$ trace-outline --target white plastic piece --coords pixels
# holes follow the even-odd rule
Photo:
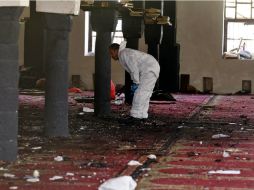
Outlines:
[[[87,107],[83,107],[83,112],[91,113],[95,112],[93,111],[95,110]]]
[[[29,5],[29,0],[0,0],[0,7],[4,7],[9,6],[7,7],[11,6],[10,7],[14,6],[19,7],[28,7]]]
[[[63,157],[62,156],[58,156],[54,158],[54,160],[59,162],[63,161]]]
[[[63,176],[54,176],[48,179],[51,181],[53,181],[63,179]]]
[[[33,177],[37,178],[41,175],[40,174],[38,170],[34,170],[33,173]]]
[[[131,176],[120,176],[122,177],[113,178],[106,181],[102,184],[99,186],[98,190],[135,190],[137,183],[133,180]]]
[[[225,151],[223,153],[223,157],[226,158],[226,157],[230,157],[230,156],[229,152]]]
[[[2,167],[0,167],[0,171],[6,171],[9,170]]]
[[[15,175],[13,174],[8,173],[4,173],[3,176],[7,178],[15,178]]]
[[[237,152],[241,152],[241,150],[236,148],[229,148],[225,150],[225,151],[233,153]]]
[[[223,174],[228,175],[226,174],[239,175],[241,173],[240,170],[211,170],[213,171],[209,171],[208,174]]]
[[[80,10],[80,4],[81,0],[46,0],[48,1],[42,0],[37,0],[36,3],[36,11],[39,12],[56,13],[63,14],[78,15]]]
[[[231,137],[229,135],[221,134],[217,134],[212,136],[213,139],[226,138]]]
[[[17,190],[18,188],[18,186],[12,186],[8,188],[11,190]]]
[[[156,155],[152,154],[151,154],[147,156],[147,158],[155,160],[157,159]]]
[[[117,99],[119,100],[115,100],[114,103],[116,105],[122,105],[124,102],[124,100],[123,100]]]
[[[25,181],[35,183],[40,181],[40,179],[38,178],[29,178]]]
[[[34,150],[38,150],[43,148],[39,146],[40,147],[33,147],[30,149]]]
[[[128,166],[136,166],[143,165],[141,163],[135,160],[132,160],[128,162]]]
[[[151,168],[142,168],[141,171],[151,171]]]
[[[68,172],[67,171],[66,176],[74,176],[74,173]]]

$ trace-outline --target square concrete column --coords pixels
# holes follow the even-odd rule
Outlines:
[[[45,106],[45,119],[46,135],[51,136],[69,136],[68,121],[68,61],[69,39],[69,33],[71,29],[71,16],[62,14],[45,13],[45,19],[46,41],[45,39],[46,47],[45,53],[46,59],[46,83]]]
[[[12,7],[0,7],[0,71],[0,133],[0,160],[4,160],[11,161],[15,160],[17,156],[17,143],[18,121],[18,50],[19,28],[19,18],[24,8]]]
[[[108,48],[111,43],[111,34],[115,29],[116,25],[117,13],[114,9],[108,8],[102,8],[100,9],[96,9],[92,11],[91,15],[91,19],[92,29],[97,32],[96,40],[95,53],[95,105],[94,103],[95,109],[95,115],[101,117],[107,116],[111,113],[110,100],[110,92],[111,70],[111,59],[109,53]]]

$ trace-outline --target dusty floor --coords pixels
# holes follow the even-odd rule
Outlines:
[[[23,95],[19,97],[20,101],[19,120],[19,157],[15,163],[0,162],[0,189],[22,189],[26,190],[35,189],[41,189],[54,190],[58,189],[93,190],[106,180],[121,175],[132,175],[138,182],[137,189],[148,190],[187,189],[254,189],[254,152],[252,148],[254,144],[254,96],[226,96],[173,94],[177,101],[164,104],[152,103],[150,107],[150,121],[138,126],[129,126],[119,123],[119,119],[127,115],[130,107],[122,105],[112,105],[112,117],[104,119],[99,119],[93,116],[93,113],[85,113],[81,118],[78,114],[83,106],[92,108],[92,103],[78,103],[72,98],[81,94],[70,95],[69,101],[70,107],[69,118],[70,138],[48,138],[43,135],[43,113],[44,99],[42,95]],[[208,174],[214,170],[236,170],[241,174]],[[32,176],[34,169],[40,172],[39,182],[26,182]],[[131,160],[139,160],[144,165],[139,167],[126,165]],[[150,154],[154,154],[158,157],[156,163],[146,158]],[[215,134],[225,134],[230,137],[215,139],[211,138]],[[53,159],[58,156],[63,156],[63,161],[58,162]],[[62,179],[51,180],[55,176],[60,176]],[[86,93],[81,96],[92,96],[92,93]],[[10,173],[16,176],[5,176]],[[228,157],[222,156],[226,152]]]

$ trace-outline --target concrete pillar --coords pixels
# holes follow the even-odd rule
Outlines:
[[[111,69],[111,60],[107,50],[111,42],[111,32],[97,32],[96,40],[95,59],[95,114],[102,117],[110,114],[111,110],[110,101],[110,91]]]
[[[45,13],[45,21],[46,51],[45,55],[46,57],[46,83],[45,106],[45,119],[46,135],[51,136],[69,136],[68,123],[68,60],[69,38],[69,33],[71,29],[71,16],[62,14]]]
[[[95,105],[94,103],[95,109],[95,115],[100,117],[109,116],[111,111],[110,102],[110,92],[111,70],[111,59],[108,50],[108,48],[111,43],[111,32],[115,31],[117,16],[117,12],[113,9],[109,9],[111,8],[106,9],[100,8],[102,9],[96,9],[91,12],[91,19],[92,29],[97,32],[96,40],[95,53]]]
[[[169,92],[178,92],[179,90],[179,83],[180,59],[179,61],[180,53],[180,45],[176,43],[176,1],[165,1],[164,4],[164,15],[170,16],[170,20],[173,26],[163,25],[163,37],[162,42],[160,46],[159,53],[161,70],[160,74],[159,83],[160,90],[166,91]]]
[[[162,27],[163,26],[154,24],[150,25],[149,24],[145,25],[145,41],[148,46],[148,53],[152,55],[158,60],[158,45],[160,44],[162,37],[163,33],[162,31]],[[163,5],[162,1],[147,1],[145,4],[146,9],[152,8],[161,9],[161,10],[163,9]]]
[[[18,49],[19,27],[19,18],[24,8],[10,7],[0,7],[0,71],[0,133],[0,160],[12,161],[16,159],[17,155],[17,143],[18,121],[18,57]]]

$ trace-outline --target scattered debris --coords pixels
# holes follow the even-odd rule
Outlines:
[[[58,156],[54,158],[54,160],[60,162],[64,160],[62,156]]]
[[[240,170],[211,170],[213,171],[209,171],[208,174],[228,174],[237,175],[241,173]]]
[[[134,160],[130,160],[132,161],[129,161],[127,165],[130,166],[136,166],[143,165],[139,162]]]
[[[84,130],[88,127],[86,126],[82,126],[81,125],[80,130]]]
[[[124,100],[123,100],[117,99],[119,100],[115,100],[112,102],[116,105],[122,105],[124,102]]]
[[[192,152],[187,152],[187,156],[190,157],[196,156],[200,155],[200,153]]]
[[[98,190],[135,190],[137,183],[133,180],[131,176],[121,176],[119,177],[110,179],[106,181],[102,184],[99,186]],[[119,188],[120,187],[122,188]]]
[[[59,180],[63,179],[63,176],[54,176],[51,178],[48,179],[51,181]]]
[[[151,168],[142,168],[141,171],[151,171]]]
[[[226,157],[230,157],[230,156],[229,152],[225,151],[223,151],[223,157],[226,158]]]
[[[229,148],[224,151],[228,152],[232,152],[230,153],[236,152],[240,152],[242,151],[236,148]]]
[[[27,182],[30,182],[35,183],[40,181],[40,179],[35,177],[31,178],[26,179]]]
[[[33,173],[33,177],[37,178],[41,175],[40,174],[38,170],[34,170]]]
[[[80,166],[80,168],[87,167],[104,168],[108,167],[108,164],[103,162],[92,161],[87,163],[82,163]]]
[[[74,173],[67,172],[66,175],[67,176],[74,176]]]
[[[217,134],[212,136],[213,139],[226,138],[231,137],[229,135],[221,134]]]
[[[8,169],[1,167],[0,166],[0,171],[7,171]]]
[[[84,115],[84,112],[80,112],[80,113],[77,114],[79,115]]]
[[[19,188],[16,186],[12,186],[8,188],[11,190],[15,190]]]
[[[73,93],[81,93],[83,91],[79,88],[73,87],[71,88],[70,89],[69,87],[68,92]]]
[[[91,113],[95,112],[93,111],[95,110],[87,107],[83,107],[83,112]]]
[[[153,160],[155,160],[157,159],[156,155],[151,154],[146,157]]]
[[[15,178],[15,175],[13,174],[8,173],[4,173],[3,176],[7,178]]]
[[[38,150],[43,148],[39,146],[40,147],[33,147],[30,149],[34,150]]]

